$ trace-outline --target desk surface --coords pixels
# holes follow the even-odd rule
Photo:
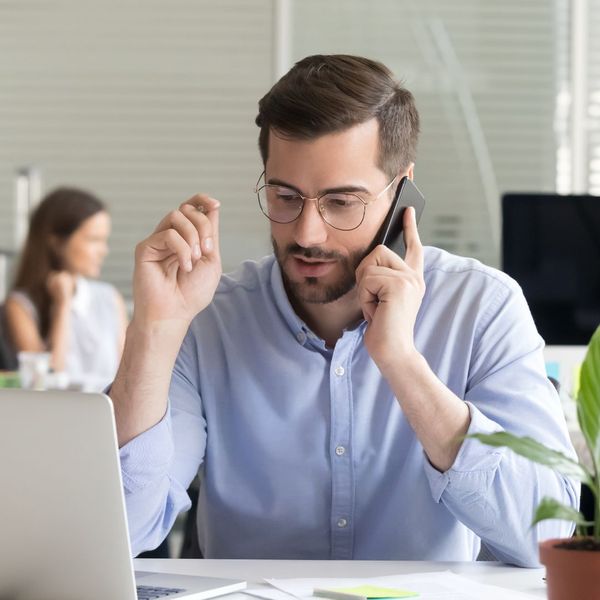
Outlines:
[[[135,559],[135,570],[239,578],[247,580],[249,584],[258,583],[264,578],[331,577],[372,577],[399,574],[448,570],[467,577],[480,583],[499,586],[528,593],[541,598],[546,598],[546,589],[544,579],[545,569],[526,569],[506,566],[496,562],[440,562],[392,561],[320,561],[232,560],[162,559]]]

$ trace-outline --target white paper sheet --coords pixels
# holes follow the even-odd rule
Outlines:
[[[259,588],[248,589],[247,594],[264,598],[268,600],[291,600],[290,596],[303,600],[314,600],[313,592],[314,588],[348,587],[365,584],[378,585],[388,587],[396,587],[418,592],[417,600],[505,600],[509,598],[513,600],[533,600],[540,597],[506,588],[482,584],[448,571],[386,576],[373,578],[309,578],[287,579],[266,579],[265,582],[273,586],[271,590]]]

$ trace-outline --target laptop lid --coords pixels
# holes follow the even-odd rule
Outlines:
[[[118,599],[134,600],[137,596],[130,549],[112,403],[106,395],[58,391],[0,390],[0,454],[2,481],[0,512],[2,539],[0,546],[0,598],[80,600]],[[145,576],[140,583],[190,588],[196,579],[200,588],[189,597],[210,597],[245,587],[244,582],[200,577],[165,577],[157,574],[152,577]]]

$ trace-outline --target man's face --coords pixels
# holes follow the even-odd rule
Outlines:
[[[340,231],[327,224],[320,215],[315,201],[307,201],[299,218],[288,224],[271,223],[271,232],[274,251],[281,268],[288,293],[301,303],[327,303],[337,300],[352,290],[355,284],[355,270],[366,254],[389,208],[395,185],[367,207],[364,220],[358,228],[350,231]],[[269,157],[266,164],[265,182],[289,186],[298,190],[303,196],[312,198],[328,190],[346,188],[369,202],[389,184],[389,178],[377,165],[379,135],[378,124],[375,119],[341,132],[325,135],[313,140],[286,140],[271,131],[269,139]]]

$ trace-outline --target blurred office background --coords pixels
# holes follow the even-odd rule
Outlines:
[[[0,0],[0,250],[17,252],[20,235],[16,188],[35,197],[56,185],[69,184],[91,189],[108,203],[113,217],[111,252],[102,275],[130,299],[134,244],[149,234],[163,214],[200,190],[222,200],[221,243],[225,270],[231,270],[244,258],[257,258],[270,251],[267,222],[259,211],[252,189],[261,171],[254,120],[258,100],[297,59],[309,54],[338,52],[362,54],[385,62],[415,95],[422,118],[422,134],[415,180],[428,200],[421,227],[424,242],[478,258],[492,266],[500,266],[500,197],[506,191],[523,191],[600,194],[600,0],[274,0],[174,0],[164,1]]]

